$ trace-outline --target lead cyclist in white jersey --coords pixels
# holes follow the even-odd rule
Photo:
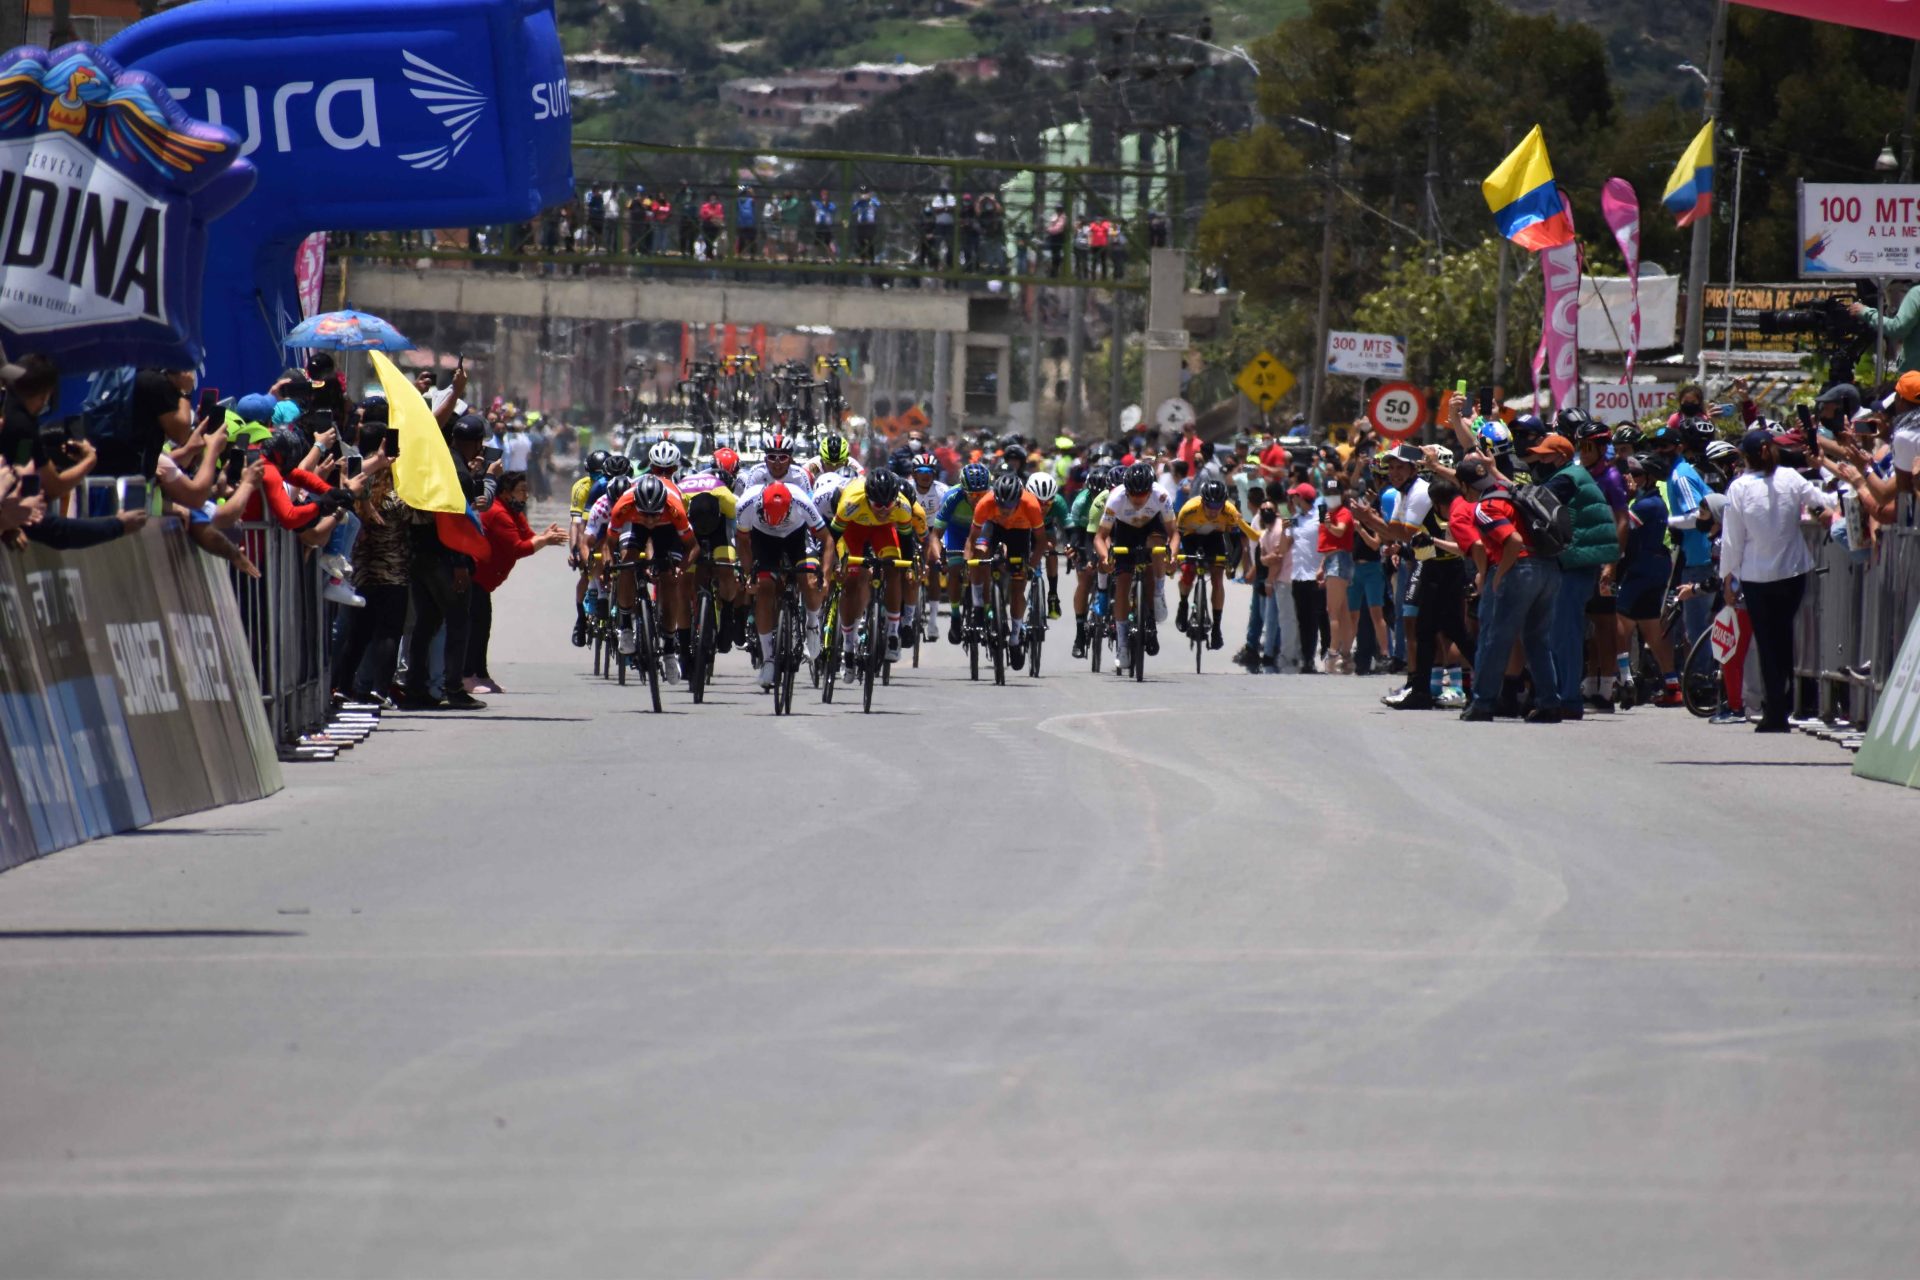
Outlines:
[[[1124,471],[1122,490],[1110,496],[1095,534],[1094,549],[1104,571],[1114,574],[1114,598],[1117,608],[1130,608],[1132,580],[1136,570],[1152,574],[1155,599],[1154,617],[1150,622],[1133,621],[1149,656],[1158,654],[1157,625],[1167,614],[1161,558],[1172,532],[1173,513],[1166,495],[1155,487],[1153,469],[1138,461]],[[1123,643],[1117,655],[1116,671],[1124,670],[1128,657]]]

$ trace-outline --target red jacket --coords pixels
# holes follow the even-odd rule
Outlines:
[[[319,507],[311,503],[295,503],[285,488],[287,481],[314,494],[331,492],[331,487],[325,480],[310,472],[296,468],[284,477],[272,462],[265,464],[261,485],[244,513],[245,520],[256,521],[263,518],[262,506],[270,510],[272,517],[282,528],[296,531],[307,528],[319,518]]]
[[[496,501],[479,515],[489,544],[489,554],[485,561],[477,564],[472,573],[473,584],[492,594],[506,579],[517,561],[534,553],[533,532],[524,512],[511,511],[504,502]]]

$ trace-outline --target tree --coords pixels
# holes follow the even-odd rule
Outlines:
[[[1426,255],[1398,254],[1386,264],[1381,285],[1364,296],[1354,310],[1354,323],[1364,331],[1397,334],[1406,338],[1410,367],[1429,369],[1442,384],[1463,378],[1477,385],[1491,380],[1496,307],[1499,243],[1488,237],[1472,247],[1441,255],[1436,266]],[[1511,385],[1523,380],[1539,335],[1542,281],[1525,253],[1512,252],[1514,283],[1510,299],[1508,341],[1505,365]]]

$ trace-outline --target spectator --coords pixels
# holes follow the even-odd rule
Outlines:
[[[1711,542],[1697,527],[1699,510],[1709,488],[1692,464],[1682,454],[1681,430],[1671,425],[1655,429],[1648,441],[1667,469],[1666,491],[1670,529],[1678,531],[1677,541],[1681,556],[1680,583],[1709,588],[1714,581]],[[1714,611],[1711,591],[1692,592],[1683,605],[1682,617],[1687,649],[1707,629]]]
[[[1581,686],[1587,708],[1605,713],[1613,711],[1617,684],[1621,679],[1632,680],[1624,634],[1616,619],[1619,560],[1601,566],[1597,592],[1587,610],[1594,621],[1592,658]],[[1605,425],[1584,415],[1573,432],[1580,466],[1591,475],[1607,503],[1616,545],[1623,556],[1629,530],[1628,512],[1632,499],[1621,471],[1611,459],[1611,435]]]
[[[758,257],[759,252],[758,237],[759,231],[757,217],[758,204],[750,188],[744,184],[739,187],[736,203],[735,234],[735,256],[749,259]]]
[[[506,470],[499,478],[497,500],[481,515],[490,550],[488,558],[473,570],[473,588],[469,594],[471,613],[464,666],[464,686],[467,694],[504,692],[489,674],[488,661],[492,614],[491,594],[505,581],[518,561],[545,547],[564,543],[568,534],[559,524],[551,524],[539,534],[534,534],[525,514],[528,497],[528,482],[524,471]]]
[[[1315,508],[1318,495],[1312,484],[1301,482],[1288,491],[1293,513],[1287,525],[1290,586],[1300,653],[1300,672],[1313,673],[1318,669],[1315,656],[1326,625],[1321,553],[1319,549],[1320,522]]]
[[[1560,572],[1557,593],[1554,601],[1551,639],[1558,685],[1550,690],[1535,689],[1535,706],[1558,706],[1562,718],[1578,720],[1585,715],[1581,685],[1586,669],[1588,606],[1597,593],[1602,570],[1619,560],[1619,540],[1611,507],[1593,477],[1574,460],[1575,444],[1564,434],[1548,434],[1528,454],[1535,480],[1556,496],[1572,516],[1572,539],[1556,558]],[[1583,412],[1574,425],[1585,425]],[[1578,410],[1561,415],[1564,422]]]
[[[822,186],[810,204],[810,214],[813,238],[813,254],[829,262],[837,256],[835,246],[835,232],[837,216],[837,205],[831,198],[828,188]]]
[[[361,529],[352,550],[353,588],[364,598],[365,606],[347,613],[337,637],[332,668],[335,695],[351,701],[390,704],[386,691],[394,678],[400,643],[407,619],[411,553],[409,536],[410,510],[394,490],[390,471],[381,471],[367,486],[357,506]]]
[[[1065,207],[1056,205],[1045,223],[1045,238],[1047,258],[1047,274],[1057,278],[1060,274],[1070,226]]]
[[[854,227],[856,256],[864,264],[872,265],[876,262],[877,248],[878,220],[881,203],[879,198],[867,184],[861,184],[850,208],[851,217]]]
[[[1655,705],[1677,706],[1682,700],[1676,656],[1660,622],[1672,567],[1667,535],[1668,508],[1660,486],[1666,474],[1666,463],[1654,454],[1629,459],[1626,470],[1634,489],[1628,512],[1628,533],[1621,563],[1616,605],[1623,639],[1628,629],[1637,630],[1643,646],[1654,656],[1664,687]]]
[[[1355,574],[1353,511],[1347,505],[1345,483],[1337,477],[1328,477],[1324,487],[1323,512],[1317,534],[1317,549],[1322,559],[1319,577],[1324,589],[1324,599],[1329,618],[1330,648],[1327,670],[1335,674],[1351,674],[1354,669],[1351,650],[1354,638],[1354,622],[1349,606],[1348,588]]]
[[[408,649],[406,686],[396,704],[403,710],[483,710],[486,705],[461,688],[460,671],[467,645],[471,611],[470,597],[474,561],[468,556],[443,545],[432,512],[412,512],[410,578],[413,623]],[[450,436],[460,481],[467,500],[478,503],[483,487],[477,474],[485,436],[485,423],[477,415],[467,414],[456,420]],[[444,702],[431,689],[434,642],[444,626]]]
[[[1476,585],[1481,598],[1479,638],[1475,655],[1473,701],[1460,718],[1470,721],[1490,721],[1510,691],[1503,682],[1508,659],[1517,638],[1521,642],[1537,696],[1545,700],[1526,715],[1528,723],[1557,723],[1561,719],[1550,636],[1559,570],[1552,560],[1530,554],[1509,490],[1479,455],[1463,459],[1456,473],[1463,489],[1477,497],[1474,521],[1479,541],[1475,543]]]
[[[1299,619],[1291,594],[1293,540],[1290,521],[1280,519],[1274,502],[1265,502],[1258,508],[1256,524],[1262,530],[1257,549],[1264,578],[1257,589],[1260,620],[1259,649],[1249,668],[1264,674],[1276,674],[1283,669],[1299,669],[1302,664]]]
[[[1721,568],[1724,598],[1731,605],[1743,589],[1761,669],[1763,711],[1758,733],[1789,732],[1794,646],[1793,626],[1814,561],[1801,528],[1803,510],[1828,511],[1831,500],[1796,471],[1779,465],[1779,446],[1764,428],[1750,429],[1740,442],[1747,470],[1728,488]]]
[[[724,240],[726,217],[725,206],[717,192],[709,191],[699,206],[699,217],[700,235],[698,253],[701,258],[711,260],[719,257],[724,251]]]

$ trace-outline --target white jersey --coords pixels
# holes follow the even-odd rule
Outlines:
[[[1134,505],[1132,495],[1117,489],[1105,507],[1100,523],[1101,530],[1111,530],[1116,524],[1143,527],[1172,514],[1172,505],[1167,495],[1156,488],[1148,491],[1141,503]]]
[[[814,482],[813,495],[816,507],[824,513],[830,514],[836,511],[840,495],[853,479],[842,470],[823,472]]]
[[[761,500],[765,485],[755,485],[739,498],[735,526],[742,530],[752,530],[777,538],[783,538],[805,529],[820,530],[825,528],[826,522],[809,494],[795,486],[790,486],[792,503],[786,519],[776,526],[767,519]]]
[[[903,492],[913,501],[919,503],[924,509],[929,523],[941,509],[952,487],[936,479],[923,493],[914,482],[909,480],[903,488]]]
[[[811,495],[813,490],[812,479],[801,466],[790,465],[785,475],[778,479],[797,492]],[[754,466],[741,481],[740,493],[773,482],[775,478],[770,473],[766,463],[762,462]]]
[[[843,482],[865,475],[866,467],[850,454],[848,460],[842,467],[830,469],[825,467],[819,456],[808,460],[805,465],[809,475],[815,478],[816,484],[827,476],[835,474],[843,477]]]

